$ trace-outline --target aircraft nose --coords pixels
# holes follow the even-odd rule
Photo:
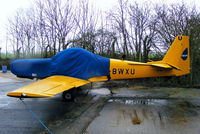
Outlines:
[[[31,70],[31,66],[28,62],[27,60],[21,59],[17,59],[19,60],[15,60],[11,63],[11,67],[10,68],[12,73],[16,75],[21,77],[24,76],[24,77],[29,75],[30,77],[30,74],[26,72],[31,72],[28,70]]]
[[[37,78],[42,78],[50,76],[50,67],[51,59],[17,59],[19,60],[14,60],[11,64],[11,72],[19,77],[32,78],[36,77]]]

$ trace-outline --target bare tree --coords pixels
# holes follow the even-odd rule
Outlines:
[[[177,35],[188,35],[188,28],[189,30],[188,20],[190,16],[188,9],[185,5],[184,3],[182,4],[172,5],[169,7],[168,7],[165,5],[160,6],[156,6],[155,10],[157,17],[158,23],[155,30],[158,34],[158,38],[162,39],[163,43],[165,44],[164,48],[167,49]]]
[[[38,30],[37,37],[41,38],[37,41],[38,43],[41,42],[42,44],[42,48],[47,51],[48,50],[53,52],[54,55],[56,52],[66,48],[66,41],[68,37],[67,37],[70,33],[71,32],[74,25],[74,17],[73,5],[72,0],[63,1],[61,0],[55,0],[51,1],[51,0],[44,1],[40,0],[41,1],[37,1],[36,5],[35,9],[36,8],[38,12],[37,19],[37,26]]]
[[[75,19],[76,25],[74,33],[74,40],[77,44],[76,45],[85,49],[87,49],[93,52],[95,52],[95,37],[97,26],[98,16],[97,16],[95,11],[92,5],[90,4],[88,0],[80,0],[76,11],[76,15]]]
[[[115,10],[111,10],[108,14],[108,18],[110,19],[111,28],[113,28],[113,32],[114,31],[119,33],[119,39],[123,39],[119,42],[122,42],[122,45],[121,46],[124,54],[128,55],[129,53],[128,48],[127,37],[128,39],[127,35],[128,37],[127,30],[127,10],[126,10],[128,6],[127,7],[128,1],[120,0],[118,0],[118,5]]]
[[[153,17],[151,13],[151,9],[150,8],[146,6],[140,7],[139,4],[135,3],[134,4],[130,4],[129,9],[129,29],[130,27],[129,34],[129,39],[130,43],[134,49],[135,51],[135,60],[142,61],[147,61],[148,57],[148,55],[152,46],[154,45],[154,38],[156,34],[155,29],[157,22]]]

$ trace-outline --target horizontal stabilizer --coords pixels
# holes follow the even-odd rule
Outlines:
[[[89,81],[75,78],[64,76],[52,76],[47,78],[46,78],[42,80],[37,81],[25,86],[14,91],[8,93],[7,95],[13,97],[51,97],[57,94],[75,87],[77,87],[90,83]]]
[[[150,64],[153,66],[167,69],[172,69],[172,66],[171,66],[167,64],[155,63],[154,64]]]
[[[150,65],[156,67],[167,69],[172,69],[173,67],[165,63],[158,61],[152,61],[154,62],[149,62],[146,64],[147,63],[135,62],[127,62],[129,66],[130,65],[138,65],[149,66]],[[174,68],[175,68],[175,67],[174,66]]]

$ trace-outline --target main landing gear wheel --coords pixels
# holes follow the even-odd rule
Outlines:
[[[73,102],[75,100],[75,96],[77,92],[77,89],[75,88],[73,88],[67,91],[65,91],[62,93],[62,97],[64,101]]]
[[[66,101],[70,102],[74,101],[74,96],[71,92],[67,91],[64,91],[62,95],[63,100]]]

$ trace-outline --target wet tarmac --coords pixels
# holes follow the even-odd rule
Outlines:
[[[25,107],[21,100],[14,98],[12,98],[5,96],[6,93],[15,87],[20,87],[26,84],[27,84],[27,82],[23,83],[19,82],[16,82],[12,83],[8,82],[6,83],[1,83],[0,86],[1,93],[0,98],[0,115],[1,119],[0,124],[0,134],[22,134],[33,133],[37,133],[43,130],[43,127],[35,120],[31,114]],[[65,102],[62,102],[60,98],[56,97],[49,99],[25,99],[24,102],[33,109],[34,112],[46,123],[48,123],[53,120],[58,118],[63,115],[67,112],[69,112],[73,105],[66,104]],[[2,92],[2,90],[4,91],[6,92]]]
[[[200,121],[199,114],[200,107],[199,100],[175,99],[152,99],[130,98],[113,98],[108,100],[108,102],[101,111],[99,116],[90,124],[86,131],[86,134],[123,134],[121,133],[128,134],[134,134],[132,133],[141,134],[191,134],[189,133],[195,134],[199,134],[200,130],[200,126],[199,121]]]
[[[33,116],[28,110],[25,106],[20,99],[5,96],[8,92],[28,84],[34,82],[34,80],[26,80],[28,79],[23,80],[16,78],[11,75],[0,74],[0,118],[1,116],[0,123],[0,134],[27,134],[44,133],[48,133],[37,120]],[[23,100],[28,106],[49,128],[53,133],[58,131],[59,126],[65,126],[72,123],[77,118],[94,103],[90,101],[93,97],[83,94],[78,96],[77,102],[64,102],[61,97],[61,95],[57,95],[56,97],[48,98],[31,98],[33,99],[28,98]]]
[[[25,99],[24,101],[44,122],[53,133],[58,134],[134,134],[132,133],[141,134],[195,134],[199,134],[200,130],[200,89],[169,88],[161,88],[157,87],[153,88],[141,87],[136,87],[116,88],[112,90],[113,95],[107,88],[101,88],[100,84],[98,83],[92,87],[97,88],[89,92],[88,95],[84,94],[80,94],[77,98],[75,102],[63,102],[60,94],[51,98]],[[37,133],[44,134],[48,132],[35,120],[31,114],[25,107],[21,100],[15,98],[7,97],[6,93],[34,81],[31,80],[19,79],[9,74],[0,74],[0,130],[0,134],[33,134]]]

